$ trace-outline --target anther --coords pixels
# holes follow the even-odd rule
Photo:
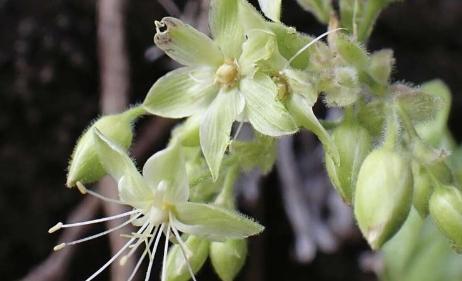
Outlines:
[[[78,182],[77,180],[76,185],[78,189],[81,194],[85,194],[87,193],[87,189],[79,180]]]
[[[128,256],[126,255],[122,257],[119,262],[120,266],[124,266],[126,263],[128,259]]]
[[[66,243],[62,243],[57,245],[53,248],[54,251],[58,251],[61,250],[66,247]]]
[[[57,224],[52,227],[48,230],[48,234],[49,232],[50,234],[55,232],[59,230],[63,227],[63,223],[62,222],[58,222]]]

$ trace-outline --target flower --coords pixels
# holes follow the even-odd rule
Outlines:
[[[209,20],[213,40],[197,30],[175,18],[167,17],[156,23],[157,32],[154,38],[156,45],[172,58],[185,66],[170,72],[158,80],[151,88],[143,104],[147,112],[169,118],[182,118],[202,113],[202,120],[200,128],[200,144],[214,181],[218,178],[221,163],[229,142],[232,125],[235,120],[248,120],[256,130],[263,134],[275,137],[296,132],[297,126],[285,107],[277,98],[277,87],[260,63],[274,59],[273,52],[276,44],[276,40],[268,40],[258,32],[244,30],[239,21],[240,9],[244,9],[240,0],[212,0]]]
[[[130,212],[86,222],[67,224],[60,223],[49,229],[50,234],[62,228],[78,226],[107,221],[123,217],[129,217],[129,219],[117,227],[92,236],[75,241],[56,245],[55,250],[59,250],[69,245],[74,245],[104,235],[129,224],[139,227],[138,231],[134,234],[129,235],[130,239],[108,262],[86,280],[92,280],[127,250],[131,248],[129,252],[119,260],[123,265],[126,259],[134,253],[139,246],[143,244],[147,245],[138,262],[129,280],[133,278],[147,254],[150,260],[145,280],[149,278],[155,255],[162,233],[166,234],[162,274],[162,280],[166,280],[165,265],[170,236],[174,237],[180,246],[183,255],[187,262],[188,249],[180,236],[180,232],[197,236],[215,241],[222,241],[226,239],[241,239],[258,233],[263,230],[263,226],[240,214],[215,205],[210,204],[189,202],[189,185],[181,146],[174,140],[169,147],[151,156],[144,165],[142,174],[138,172],[135,165],[126,152],[121,146],[109,139],[95,128],[94,135],[96,149],[100,161],[105,170],[118,182],[119,200],[113,200],[86,189],[81,183],[77,184],[82,193],[87,193],[109,201],[126,205],[134,209]],[[188,262],[190,273],[194,280],[194,276]]]

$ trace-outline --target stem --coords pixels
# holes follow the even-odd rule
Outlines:
[[[357,37],[360,42],[365,42],[368,38],[372,30],[372,28],[380,13],[384,6],[384,5],[379,2],[381,1],[372,0],[367,1],[367,2],[363,17],[361,22],[360,23],[358,31],[358,37]]]
[[[383,146],[387,149],[393,150],[394,149],[398,139],[399,135],[398,131],[399,129],[399,125],[395,110],[393,106],[390,106],[390,109],[387,116],[386,121],[386,127],[385,138]]]
[[[231,209],[235,207],[234,189],[234,185],[238,177],[240,170],[237,164],[236,164],[234,165],[233,165],[228,169],[227,174],[225,178],[223,188],[222,190],[215,200],[215,204],[223,206]]]

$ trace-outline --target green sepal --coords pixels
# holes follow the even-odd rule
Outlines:
[[[186,203],[175,205],[175,220],[174,224],[177,229],[185,233],[192,234],[216,241],[223,241],[227,239],[241,239],[258,234],[264,230],[263,226],[239,213],[225,208],[210,204],[186,202]]]
[[[166,281],[186,281],[191,279],[190,273],[188,267],[188,262],[194,274],[196,274],[202,267],[205,263],[207,259],[209,251],[209,241],[193,235],[189,235],[184,244],[187,248],[185,253],[188,261],[186,261],[185,257],[179,244],[172,246],[169,250],[167,258],[166,267]]]
[[[230,239],[223,242],[212,242],[210,246],[210,256],[211,262],[215,271],[222,281],[233,281],[244,265],[246,260],[248,246],[247,245],[247,239],[236,239],[232,240]]]
[[[337,34],[335,42],[335,47],[338,52],[343,59],[348,63],[355,67],[359,70],[366,70],[369,64],[369,58],[364,48],[357,42],[351,38],[343,34]]]
[[[390,80],[391,73],[395,62],[393,55],[393,51],[390,49],[385,49],[378,51],[374,52],[370,57],[370,63],[368,71],[369,75],[376,81],[383,85],[387,85]]]
[[[84,184],[94,182],[103,177],[106,173],[99,161],[94,143],[93,132],[94,127],[98,129],[112,140],[120,144],[122,147],[127,148],[131,145],[133,137],[133,124],[134,120],[144,113],[141,108],[136,107],[119,114],[103,116],[95,122],[87,129],[85,131],[79,139],[72,154],[69,165],[66,185],[69,187],[74,187],[77,181],[78,181]]]

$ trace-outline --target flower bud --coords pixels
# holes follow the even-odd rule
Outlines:
[[[356,124],[345,123],[333,130],[332,139],[338,150],[340,158],[340,166],[335,165],[330,156],[326,152],[325,157],[328,174],[335,188],[345,202],[351,204],[352,202],[355,184],[359,170],[364,159],[369,152],[372,146],[371,138],[366,129]]]
[[[412,163],[413,183],[414,188],[413,195],[413,205],[421,217],[424,218],[428,215],[428,205],[431,195],[433,191],[433,186],[432,179],[423,166],[415,162]]]
[[[373,79],[382,84],[385,85],[387,84],[390,78],[391,72],[395,61],[393,57],[393,50],[386,49],[375,52],[371,55],[371,59],[369,67],[369,73]]]
[[[222,281],[232,281],[240,271],[244,264],[246,259],[247,251],[247,239],[242,239],[234,240],[230,239],[223,242],[212,242],[210,246],[210,256],[212,264],[216,272]]]
[[[187,239],[184,244],[187,248],[183,254],[180,244],[175,245],[171,247],[168,253],[166,267],[166,281],[186,281],[191,278],[190,273],[188,268],[188,261],[193,273],[195,274],[199,271],[205,262],[208,256],[209,248],[209,241],[198,237],[191,234]],[[187,263],[184,255],[185,253],[188,260]]]
[[[350,67],[336,67],[333,72],[333,77],[331,82],[327,86],[325,90],[325,101],[328,106],[340,107],[347,106],[352,104],[359,98],[359,94],[361,90],[358,79],[358,73],[354,68]]]
[[[88,128],[87,128],[78,141],[73,152],[68,170],[67,181],[66,186],[73,187],[78,180],[82,183],[88,183],[96,181],[103,177],[106,173],[99,161],[95,148],[93,137],[94,137],[93,128],[96,128],[109,138],[127,149],[130,145],[133,137],[132,124],[135,118],[136,118],[143,113],[140,109],[135,107],[123,113],[104,116],[99,119]]]
[[[451,240],[456,251],[462,251],[462,191],[451,185],[437,186],[430,198],[429,207],[430,214],[433,220],[440,230],[447,238]]]
[[[409,161],[399,153],[385,148],[379,148],[370,153],[364,161],[360,169],[355,192],[354,211],[360,229],[370,246],[374,249],[378,249],[398,231],[408,215],[412,201],[413,182],[411,169]]]
[[[343,59],[348,63],[354,66],[358,69],[363,70],[361,69],[366,69],[369,63],[369,59],[365,50],[353,39],[343,35],[336,36],[335,46],[338,52]]]

